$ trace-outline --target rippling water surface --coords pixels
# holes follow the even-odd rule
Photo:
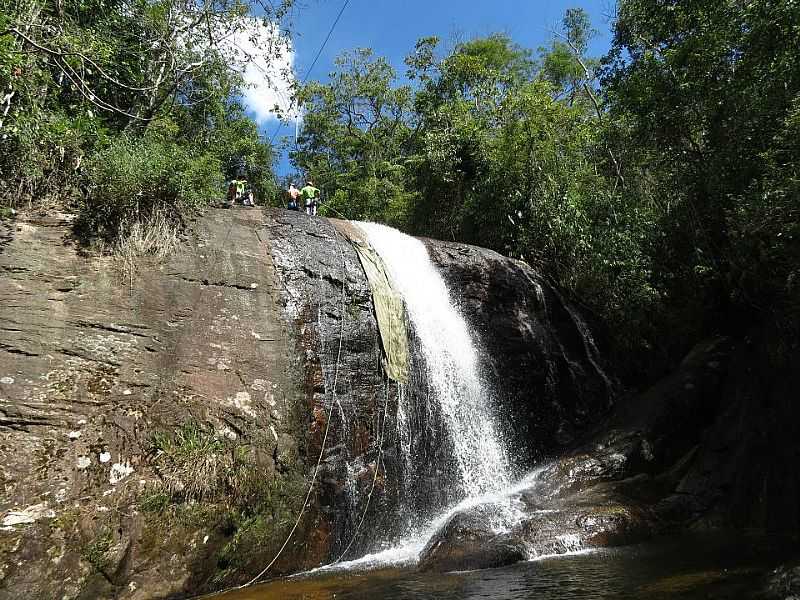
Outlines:
[[[298,576],[219,596],[217,600],[469,600],[475,599],[520,600],[622,599],[641,600],[678,599],[684,600],[743,599],[755,597],[766,573],[780,562],[800,556],[797,543],[791,540],[740,534],[711,535],[706,534],[672,538],[640,545],[544,559],[504,568],[460,573],[426,574],[400,570],[324,572],[313,576]]]

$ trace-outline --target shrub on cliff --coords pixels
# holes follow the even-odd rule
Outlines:
[[[223,185],[222,167],[218,158],[209,152],[196,154],[186,147],[161,136],[147,134],[141,138],[123,135],[91,157],[86,168],[90,191],[80,208],[80,219],[83,230],[110,240],[136,223],[150,220],[157,213],[177,217],[197,209],[220,196]]]

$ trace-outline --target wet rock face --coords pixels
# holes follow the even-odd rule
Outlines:
[[[430,541],[422,553],[419,565],[420,570],[440,572],[500,567],[523,560],[528,557],[527,549],[520,537],[494,533],[489,523],[490,517],[486,514],[492,507],[477,507],[475,509],[455,514]]]
[[[416,397],[425,409],[414,412],[415,427],[429,432],[411,441],[419,445],[428,436],[427,446],[414,447],[414,457],[426,457],[409,472],[403,458],[395,420],[398,398],[398,385],[386,381],[380,367],[381,351],[369,288],[355,252],[332,222],[289,211],[269,210],[266,223],[274,263],[282,285],[283,312],[296,323],[300,371],[306,373],[306,396],[313,399],[316,439],[323,435],[327,410],[333,401],[332,420],[321,472],[320,504],[331,523],[331,558],[335,558],[354,540],[348,559],[373,548],[374,539],[388,539],[401,532],[404,509],[417,518],[430,513],[429,503],[439,508],[448,502],[442,481],[447,479],[448,443],[435,435],[442,427],[427,399],[426,383],[415,376],[405,389],[404,410],[413,410]],[[612,388],[596,360],[596,350],[580,318],[529,267],[487,250],[425,239],[431,259],[440,268],[480,342],[490,340],[491,352],[483,353],[490,367],[489,382],[506,381],[495,399],[505,419],[503,427],[518,444],[519,464],[527,466],[541,447],[530,443],[534,425],[542,435],[543,445],[559,436],[563,442],[599,419],[611,403]],[[409,331],[414,373],[425,371],[415,354],[415,335]],[[413,504],[407,486],[414,485],[419,505]],[[545,415],[542,419],[517,418],[519,413]],[[381,466],[376,476],[379,447],[383,448]],[[568,398],[567,405],[559,402],[558,393]],[[336,379],[337,397],[331,396]]]
[[[502,417],[520,467],[527,467],[542,458],[572,445],[609,412],[615,395],[614,385],[601,367],[601,360],[590,331],[578,312],[565,301],[556,290],[525,263],[507,258],[484,248],[425,239],[432,260],[440,269],[482,348],[488,371],[485,375],[495,389],[503,409]]]
[[[625,544],[642,540],[655,533],[689,527],[696,529],[725,528],[750,528],[784,534],[796,532],[799,518],[796,490],[800,488],[796,466],[799,436],[796,397],[800,367],[796,356],[770,357],[771,336],[763,331],[744,343],[720,337],[697,345],[676,371],[642,394],[629,396],[618,403],[613,414],[582,444],[540,468],[531,484],[512,499],[524,514],[517,524],[501,535],[525,546],[530,555],[564,552],[585,547]],[[491,562],[479,550],[499,535],[477,526],[472,533],[442,529],[423,555],[422,569],[448,568],[445,558],[452,555],[488,566]],[[797,593],[798,569],[793,565],[778,568],[765,584],[764,598],[775,598]]]
[[[378,466],[381,440],[385,449],[396,445],[392,428],[388,435],[380,436],[386,415],[395,415],[397,408],[398,385],[385,379],[381,365],[381,349],[369,286],[354,248],[328,219],[310,218],[301,212],[272,210],[265,216],[265,226],[278,279],[281,283],[280,298],[283,318],[292,324],[297,370],[302,374],[307,408],[313,415],[309,463],[316,462],[327,428],[327,435],[318,478],[318,509],[329,526],[326,542],[329,561],[338,558],[349,547],[347,558],[352,558],[370,545],[376,536],[389,536],[397,525],[392,517],[400,501],[397,485],[386,485],[387,481],[397,482],[399,466],[389,458]],[[366,511],[363,524],[357,525]]]
[[[707,389],[698,405],[700,414],[707,415],[709,406],[715,409],[710,418],[702,419],[706,426],[682,472],[673,494],[664,501],[664,514],[674,520],[687,520],[697,528],[731,527],[736,528],[755,528],[777,533],[800,532],[800,472],[797,468],[797,458],[800,454],[800,406],[797,401],[797,391],[800,387],[800,358],[796,346],[781,349],[781,336],[765,328],[740,341],[730,343],[726,360],[713,359],[707,362],[706,371],[722,371],[709,381],[718,381],[715,391]],[[697,422],[696,416],[683,420],[684,425]],[[686,383],[700,385],[697,379]],[[683,440],[685,436],[674,436],[676,440]]]
[[[419,568],[424,571],[443,571],[497,567],[545,555],[559,554],[588,548],[619,546],[646,540],[657,530],[657,518],[654,511],[639,499],[625,494],[623,486],[598,483],[578,490],[565,483],[557,468],[541,470],[527,487],[512,494],[502,506],[492,503],[475,506],[456,513],[434,536],[420,555]],[[516,513],[505,522],[491,523],[511,507]]]

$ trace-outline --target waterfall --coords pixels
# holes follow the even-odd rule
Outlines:
[[[500,495],[510,487],[509,467],[504,445],[493,412],[495,404],[492,391],[483,379],[479,353],[466,321],[454,302],[442,277],[433,264],[423,243],[390,227],[372,223],[356,223],[381,258],[395,290],[402,295],[415,343],[412,377],[421,382],[417,388],[400,391],[396,418],[397,448],[405,468],[408,488],[403,490],[406,536],[389,549],[348,564],[393,563],[415,560],[425,543],[456,509]],[[427,473],[428,487],[413,484],[422,472]],[[430,506],[430,498],[438,505]]]
[[[454,303],[444,281],[431,261],[423,242],[387,226],[371,223],[357,223],[382,259],[396,289],[403,297],[410,322],[420,343],[426,371],[425,376],[432,392],[428,402],[437,404],[442,413],[460,478],[461,497],[471,497],[502,490],[510,484],[506,456],[492,413],[492,394],[482,380],[479,356],[465,320]],[[405,414],[402,406],[398,414],[399,427],[408,427],[402,421]]]

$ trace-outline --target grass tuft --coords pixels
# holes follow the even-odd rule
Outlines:
[[[109,565],[109,561],[107,554],[111,548],[113,541],[112,535],[109,531],[104,529],[94,540],[83,548],[82,552],[82,556],[97,572],[105,572]]]
[[[112,254],[116,265],[125,278],[132,279],[137,271],[141,259],[145,257],[153,257],[160,261],[172,254],[178,247],[180,243],[179,229],[167,217],[163,212],[155,212],[149,219],[142,221],[135,221],[121,232],[112,249]]]
[[[152,448],[155,452],[154,464],[159,472],[165,493],[170,497],[183,501],[212,499],[221,492],[223,475],[231,468],[230,452],[226,451],[226,443],[209,430],[194,422],[184,424],[171,433],[160,432],[153,435]]]

